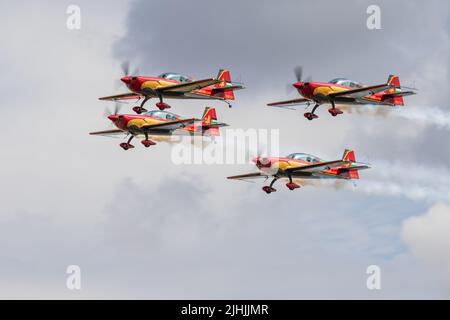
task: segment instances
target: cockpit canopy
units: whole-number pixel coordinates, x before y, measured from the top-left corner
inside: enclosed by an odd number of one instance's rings
[[[295,153],[288,155],[287,158],[308,162],[313,164],[318,163],[322,161],[321,159],[312,155],[304,153]]]
[[[166,111],[158,110],[152,110],[147,112],[146,111],[145,115],[160,119],[166,120],[173,121],[177,120],[179,117],[175,114]]]
[[[337,78],[330,81],[328,82],[331,83],[352,88],[362,88],[363,86],[361,83],[351,80],[344,78]]]
[[[193,80],[188,77],[180,74],[174,73],[168,72],[170,73],[164,73],[158,76],[160,78],[182,82],[190,82]]]

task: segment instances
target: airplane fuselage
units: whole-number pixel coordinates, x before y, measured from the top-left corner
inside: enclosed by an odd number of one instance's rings
[[[345,86],[333,83],[319,82],[306,82],[308,83],[298,82],[293,85],[303,97],[317,102],[321,104],[330,102],[329,95],[335,93],[351,90],[355,88]],[[336,103],[355,104],[380,104],[393,106],[394,104],[384,99],[384,95],[393,93],[399,89],[392,88],[384,91],[369,95],[363,96],[357,98],[341,96],[334,98]]]
[[[137,76],[135,77],[125,77],[122,80],[126,85],[129,90],[137,94],[149,97],[157,97],[156,90],[161,88],[184,83],[179,81],[156,77]],[[206,99],[216,99],[220,98],[213,95],[213,86],[209,86],[201,89],[193,90],[188,93],[180,92],[174,92],[168,91],[163,93],[162,95],[167,98],[182,99],[201,99],[202,97]]]
[[[269,157],[262,160],[257,159],[259,158],[253,159],[257,167],[263,174],[267,174],[274,175],[280,177],[288,177],[287,169],[290,169],[305,166],[313,164],[306,161],[298,160],[290,158],[282,157]],[[328,178],[349,179],[349,177],[340,175],[339,169],[344,168],[348,168],[350,165],[345,165],[343,166],[319,171],[314,173],[308,172],[295,172],[295,171],[289,174],[294,178],[304,178],[315,179]]]

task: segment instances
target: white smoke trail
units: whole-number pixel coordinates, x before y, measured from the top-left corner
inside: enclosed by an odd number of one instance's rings
[[[432,202],[441,201],[450,201],[450,171],[445,167],[417,165],[410,165],[399,162],[392,162],[378,161],[373,164],[372,172],[366,181],[363,181],[360,185],[365,192],[370,193],[404,196],[414,200],[423,200]]]
[[[363,114],[365,115],[385,117],[393,117],[407,119],[421,125],[435,126],[441,129],[450,129],[450,108],[449,110],[436,106],[431,107],[427,106],[414,106],[392,107],[369,105],[365,105],[363,106],[342,106],[341,109],[349,113]]]
[[[399,117],[418,122],[418,123],[426,125],[434,125],[442,129],[450,129],[450,112],[448,112],[439,107],[433,106],[435,107],[407,107],[403,110],[395,110],[392,114]]]
[[[356,192],[362,192],[366,194],[393,196],[400,196],[417,201],[423,201],[432,203],[441,201],[450,202],[450,171],[443,167],[436,167],[432,168],[418,165],[407,165],[402,163],[377,161],[372,163],[372,168],[366,171],[360,171],[360,180],[353,181],[337,180],[304,180],[300,182],[303,186],[326,187],[331,187],[337,190],[352,190]]]

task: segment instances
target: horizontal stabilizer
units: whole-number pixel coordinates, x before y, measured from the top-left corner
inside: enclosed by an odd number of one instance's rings
[[[245,88],[244,86],[240,85],[233,84],[233,85],[227,87],[215,88],[212,91],[213,94],[223,92],[231,91],[236,90],[240,90]]]

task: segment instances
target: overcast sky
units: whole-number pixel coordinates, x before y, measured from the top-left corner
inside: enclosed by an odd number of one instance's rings
[[[0,185],[2,204],[0,211],[0,298],[243,298],[450,298],[450,152],[448,147],[450,122],[448,99],[450,18],[448,1],[349,1],[344,4],[330,1],[222,1],[156,1],[69,1],[0,3],[2,49],[0,53],[1,133],[4,140],[1,148]],[[122,140],[88,136],[89,131],[111,128],[103,113],[114,104],[96,100],[100,96],[125,92],[124,86],[117,86],[121,62],[128,60],[146,76],[169,71],[179,72],[199,79],[216,75],[219,68],[230,68],[233,79],[244,82],[248,89],[238,92],[232,110],[219,102],[169,100],[173,112],[188,116],[200,116],[206,104],[216,107],[219,119],[233,128],[280,129],[280,153],[307,152],[329,160],[339,158],[345,148],[355,148],[358,161],[369,161],[374,167],[361,173],[356,187],[349,183],[345,188],[309,186],[291,192],[279,182],[277,193],[268,196],[261,191],[262,184],[226,180],[225,176],[254,171],[251,165],[175,165],[171,160],[173,146],[162,143],[145,150],[137,141],[136,148],[126,153],[117,146]],[[295,92],[286,92],[286,85],[295,81],[292,69],[299,64],[318,82],[342,76],[370,84],[384,83],[390,73],[399,75],[403,84],[419,88],[419,95],[405,98],[407,106],[384,116],[353,113],[331,118],[323,106],[318,121],[307,122],[300,107],[297,111],[267,108],[266,102],[296,97]],[[82,290],[73,291],[66,289],[66,266],[75,264],[82,268]],[[366,267],[376,264],[382,269],[382,290],[366,289]],[[81,8],[81,30],[66,29],[66,8],[73,3]],[[376,3],[381,9],[381,30],[368,30],[366,7]],[[121,107],[126,113],[132,104]]]

